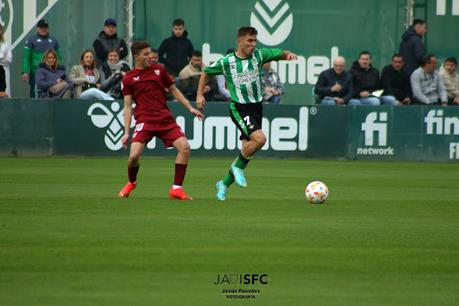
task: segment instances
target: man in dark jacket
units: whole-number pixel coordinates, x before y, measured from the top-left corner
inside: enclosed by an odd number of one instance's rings
[[[414,70],[421,66],[422,60],[427,53],[422,39],[424,35],[427,31],[426,22],[423,20],[415,19],[412,26],[408,28],[402,37],[402,40],[400,44],[399,52],[402,56],[405,63],[403,72],[404,71],[409,77]]]
[[[384,96],[381,98],[385,98],[388,96],[392,96],[398,101],[403,104],[409,105],[411,102],[411,95],[410,78],[402,71],[404,63],[403,58],[400,54],[397,53],[392,56],[392,61],[391,65],[384,67],[381,74],[381,81],[384,92],[383,91]]]
[[[128,48],[126,42],[122,38],[118,38],[117,33],[117,24],[115,19],[109,18],[104,21],[104,29],[100,33],[98,38],[94,41],[93,46],[96,56],[96,63],[99,68],[101,64],[107,61],[108,50],[113,49],[118,49],[120,56],[120,60],[125,59],[128,54]]]
[[[314,89],[316,95],[318,95],[320,100],[320,104],[325,105],[340,105],[347,104],[353,96],[353,88],[351,75],[345,71],[345,59],[339,55],[333,62],[333,68],[324,71],[320,74]],[[355,99],[353,102],[357,104],[361,102]]]
[[[164,64],[169,73],[175,77],[179,75],[180,71],[188,64],[191,58],[193,50],[193,46],[191,42],[187,37],[188,33],[185,29],[185,25],[183,19],[177,19],[173,21],[172,36],[163,40],[158,50],[160,62]]]
[[[367,51],[362,51],[359,55],[359,59],[353,63],[352,67],[349,71],[352,77],[353,85],[354,89],[353,94],[353,98],[348,102],[354,104],[358,104],[357,100],[364,105],[380,105],[382,101],[385,104],[394,104],[396,99],[386,100],[380,100],[380,96],[382,92],[377,93],[381,88],[378,70],[372,67],[371,62],[371,54]]]

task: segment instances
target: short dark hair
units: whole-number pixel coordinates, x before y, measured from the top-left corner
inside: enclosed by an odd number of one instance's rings
[[[446,62],[453,63],[456,67],[457,65],[457,59],[454,57],[450,57],[446,59],[445,62],[446,64]]]
[[[368,55],[370,58],[371,60],[371,53],[370,52],[365,50],[365,51],[360,52],[358,58],[360,59],[362,55]]]
[[[399,53],[395,53],[392,55],[392,59],[396,58],[397,57],[402,58],[403,60],[403,56]]]
[[[158,53],[160,52],[156,49],[153,49],[152,47],[151,52],[154,53]]]
[[[428,54],[424,56],[421,61],[421,65],[423,68],[426,64],[430,64],[432,60],[432,58],[433,58],[437,57],[433,54]]]
[[[134,41],[131,46],[131,51],[133,56],[138,55],[141,51],[142,50],[146,48],[151,48],[151,45],[146,41]]]
[[[107,55],[114,52],[118,54],[118,56],[120,56],[120,52],[118,48],[111,48],[107,50]]]
[[[192,53],[192,57],[202,57],[202,52],[198,50],[194,50]]]
[[[257,35],[258,33],[256,29],[253,27],[246,26],[239,28],[237,36],[238,38],[243,36],[250,35]]]
[[[423,20],[421,19],[414,19],[412,25],[413,27],[419,24],[419,25],[423,25],[427,23]]]
[[[184,26],[185,24],[184,20],[180,18],[178,18],[173,21],[173,26]]]

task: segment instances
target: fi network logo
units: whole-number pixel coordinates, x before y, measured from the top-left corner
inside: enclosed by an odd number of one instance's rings
[[[357,148],[357,155],[394,155],[394,149],[390,147],[387,147],[387,135],[388,117],[387,112],[370,112],[366,117],[364,121],[361,126],[361,130],[364,134],[364,142],[365,148]],[[378,148],[371,148],[376,146]]]
[[[252,27],[255,27],[258,31],[258,35],[257,37],[260,42],[268,46],[274,46],[283,42],[290,34],[293,24],[293,17],[287,2],[283,0],[262,0],[256,2],[255,9],[251,14],[250,22]]]

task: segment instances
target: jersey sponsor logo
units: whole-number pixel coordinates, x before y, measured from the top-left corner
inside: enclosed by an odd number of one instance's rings
[[[89,116],[92,123],[98,128],[107,128],[104,137],[104,141],[107,148],[113,151],[121,150],[122,146],[121,139],[124,134],[124,111],[118,102],[112,102],[109,109],[103,104],[98,102],[91,105],[88,109],[87,115]],[[134,127],[135,123],[134,119],[132,117],[131,124],[131,128]],[[139,131],[143,128],[143,124],[139,124],[138,126],[142,125],[139,130]],[[136,127],[136,130],[140,127]]]
[[[134,82],[135,81],[139,81],[140,80],[140,76],[136,76],[138,77],[133,77]]]
[[[263,0],[261,1],[257,1],[254,8],[255,10],[251,13],[250,22],[251,26],[256,28],[258,31],[257,39],[262,43],[268,46],[274,46],[279,44],[286,40],[290,34],[293,26],[293,16],[290,10],[289,4],[283,0]]]
[[[259,77],[258,73],[258,69],[254,69],[256,70],[249,71],[245,71],[236,75],[236,79],[235,81],[239,84],[249,84],[257,81]]]
[[[154,72],[158,77],[160,74],[160,70],[156,69],[155,68]]]

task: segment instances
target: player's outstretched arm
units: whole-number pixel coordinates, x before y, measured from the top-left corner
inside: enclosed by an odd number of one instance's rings
[[[192,114],[199,118],[202,121],[204,117],[202,113],[198,110],[192,107],[192,106],[188,100],[183,95],[179,89],[174,85],[173,85],[168,88],[168,89],[171,94]]]
[[[201,72],[201,76],[198,85],[196,101],[198,109],[202,110],[204,109],[205,101],[204,94],[204,89],[207,83],[209,78],[207,74],[203,72]]]
[[[125,132],[121,140],[122,143],[124,148],[127,148],[127,142],[129,138],[130,129],[132,117],[132,96],[128,95],[124,97],[124,122]]]
[[[297,55],[295,53],[285,50],[283,51],[282,52],[282,60],[287,60],[292,61],[290,60],[295,60],[297,59]]]

